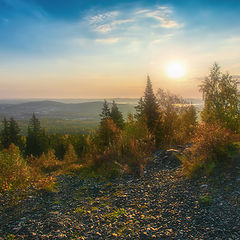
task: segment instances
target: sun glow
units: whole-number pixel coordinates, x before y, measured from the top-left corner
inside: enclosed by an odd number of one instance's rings
[[[169,64],[168,63],[166,71],[167,75],[171,78],[180,78],[184,76],[185,72],[185,68],[183,64],[179,62],[173,62]]]

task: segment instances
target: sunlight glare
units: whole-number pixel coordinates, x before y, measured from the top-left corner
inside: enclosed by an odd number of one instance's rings
[[[185,68],[183,64],[179,62],[173,62],[169,64],[168,65],[166,71],[168,76],[171,78],[180,78],[184,76],[185,72]]]

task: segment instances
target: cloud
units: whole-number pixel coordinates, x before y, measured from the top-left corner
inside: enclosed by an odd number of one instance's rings
[[[172,9],[166,6],[159,6],[156,8],[157,10],[144,9],[136,11],[135,13],[136,15],[140,15],[143,18],[152,18],[162,23],[152,26],[155,28],[179,28],[183,26],[183,25],[172,19],[171,19],[169,15],[173,13]]]
[[[109,24],[101,24],[103,25],[95,26],[95,29],[94,30],[101,33],[106,33],[112,31],[113,27]]]
[[[152,18],[156,20],[162,22],[160,23],[162,24],[153,26],[156,28],[160,27],[165,28],[179,28],[183,26],[183,24],[181,24],[174,20],[170,19],[169,14],[169,13],[173,13],[172,12],[169,8],[163,7],[161,7],[160,10],[156,10],[151,12],[148,12],[144,15],[147,17]]]
[[[184,25],[172,20],[162,19],[162,23],[159,25],[155,25],[154,27],[156,28],[160,27],[165,28],[180,28]]]
[[[117,11],[109,11],[111,12],[107,12],[100,14],[98,14],[89,18],[89,23],[92,24],[100,24],[119,15],[119,12]]]
[[[88,21],[91,26],[92,26],[94,31],[101,33],[106,33],[111,31],[116,28],[117,25],[123,24],[127,23],[131,21],[130,19],[117,19],[117,18],[120,14],[120,12],[116,11],[110,11],[112,12],[107,12],[95,15],[96,16],[91,16]]]
[[[108,22],[110,23],[98,24],[94,26],[94,31],[96,31],[102,33],[107,33],[117,28],[118,25],[120,25],[132,22],[134,21],[131,19],[118,19],[120,20],[115,20]]]
[[[176,28],[180,28],[184,25],[178,22],[172,18],[173,11],[170,7],[164,6],[158,6],[153,9],[131,9],[123,11],[121,9],[117,11],[111,11],[100,13],[87,17],[87,21],[93,31],[103,34],[109,34],[113,31],[118,31],[124,34],[130,33],[130,29],[134,30],[138,29],[139,30],[147,26],[148,29],[153,29],[162,28],[169,29]],[[147,21],[151,18],[156,21]],[[131,34],[135,33],[132,30]]]
[[[162,6],[158,6],[157,8],[165,12],[166,13],[172,13],[172,9],[168,8],[170,7]]]
[[[118,25],[126,23],[129,23],[135,21],[132,19],[121,19],[123,20],[119,19],[121,20],[116,20],[111,23],[111,25],[115,26]]]
[[[110,32],[115,29],[116,29],[118,25],[120,25],[128,23],[133,22],[133,19],[129,19],[119,18],[120,12],[116,11],[111,11],[113,12],[107,12],[100,14],[98,14],[89,18],[88,22],[92,27],[94,31],[101,33],[106,33]]]
[[[136,14],[141,14],[151,11],[148,9],[141,9],[143,10],[139,10],[134,13]]]
[[[112,44],[116,43],[121,39],[117,38],[101,38],[94,40],[98,43],[107,44]]]

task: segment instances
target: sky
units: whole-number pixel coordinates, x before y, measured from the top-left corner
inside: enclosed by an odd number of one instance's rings
[[[199,86],[203,78],[208,75],[210,67],[217,61],[223,71],[227,71],[238,79],[240,75],[240,16],[240,0],[168,0],[142,0],[137,1],[113,0],[0,0],[0,98],[85,98],[142,97],[144,90],[148,73],[155,91],[159,88],[167,89],[176,94],[186,97],[201,97]],[[171,62],[176,62],[183,66],[185,74],[179,78],[173,78],[165,72]]]

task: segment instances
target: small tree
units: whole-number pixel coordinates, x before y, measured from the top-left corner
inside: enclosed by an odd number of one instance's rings
[[[22,145],[22,141],[20,133],[20,129],[17,122],[13,119],[15,118],[10,118],[9,125],[9,130],[10,142],[14,144],[15,145],[20,147]]]
[[[104,101],[102,111],[101,115],[100,113],[101,121],[103,121],[107,118],[110,117],[110,109],[107,101],[105,99]]]
[[[157,100],[154,94],[151,81],[149,75],[147,78],[147,83],[144,95],[143,106],[143,112],[146,122],[149,131],[153,133],[155,127],[160,115],[158,109],[158,105]]]
[[[31,154],[37,157],[38,157],[44,152],[46,153],[48,149],[48,144],[49,146],[47,135],[46,137],[45,131],[41,128],[40,123],[40,122],[36,117],[34,113],[33,112],[32,118],[31,118],[29,123],[27,135],[26,140],[26,153],[27,155],[31,155]]]
[[[136,111],[136,114],[133,116],[138,120],[139,120],[143,118],[144,114],[144,102],[142,97],[141,97],[138,102],[137,106],[135,107]]]
[[[111,110],[110,115],[111,118],[119,129],[123,129],[124,121],[122,113],[120,112],[116,103],[115,102],[114,100],[112,106]]]
[[[9,123],[5,117],[4,116],[3,123],[3,130],[1,132],[1,141],[4,148],[7,149],[10,145],[11,144],[9,134]]]
[[[15,118],[10,118],[9,122],[6,118],[4,118],[3,123],[3,129],[1,133],[1,141],[4,148],[9,148],[9,147],[12,142],[15,146],[22,147],[23,144],[20,133],[20,129],[17,123],[14,119]]]
[[[99,128],[98,133],[97,135],[99,139],[99,143],[101,148],[103,147],[104,148],[108,146],[118,139],[119,135],[120,135],[120,131],[119,129],[111,118],[107,118],[106,120],[101,122]]]
[[[207,123],[217,123],[224,127],[228,128],[236,132],[239,128],[240,109],[239,106],[239,94],[237,88],[237,81],[232,78],[228,73],[222,73],[218,64],[215,63],[211,68],[209,76],[205,78],[205,79],[200,86],[200,91],[202,92],[204,101],[204,108],[201,114],[202,120]]]
[[[191,139],[193,134],[196,129],[197,125],[197,113],[196,109],[193,105],[189,105],[182,114],[181,117],[181,126],[180,124],[181,132],[181,137],[183,141],[183,142],[187,142]]]
[[[78,160],[78,158],[74,148],[72,144],[69,144],[68,149],[65,155],[64,156],[64,160],[66,163],[70,163],[77,162]]]

